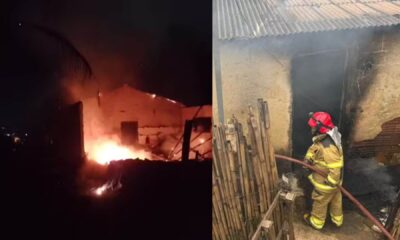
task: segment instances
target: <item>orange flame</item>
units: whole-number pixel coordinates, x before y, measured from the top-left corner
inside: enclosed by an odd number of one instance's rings
[[[100,164],[104,165],[108,164],[112,161],[124,160],[129,159],[141,159],[143,160],[147,158],[149,159],[150,154],[142,150],[136,150],[132,148],[127,147],[120,144],[119,141],[111,139],[99,139],[101,140],[96,140],[85,143],[87,147],[85,147],[87,151],[89,160],[93,160]]]
[[[95,189],[94,192],[97,196],[101,196],[109,187],[107,183],[102,186]]]
[[[122,188],[122,185],[120,181],[118,180],[113,180],[106,182],[106,183],[99,187],[95,188],[92,189],[92,193],[99,197],[106,193],[110,191],[118,190],[118,189]]]

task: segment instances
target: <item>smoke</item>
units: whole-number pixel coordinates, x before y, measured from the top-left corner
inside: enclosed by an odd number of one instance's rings
[[[364,159],[354,159],[348,162],[347,168],[352,170],[352,174],[359,174],[365,178],[367,182],[363,182],[363,187],[367,188],[369,185],[370,187],[368,190],[372,192],[375,191],[379,192],[384,201],[388,201],[392,202],[395,201],[397,195],[396,191],[396,187],[394,185],[394,181],[387,168],[379,163],[379,162],[372,158],[366,158]]]
[[[89,80],[95,83],[92,89],[85,89],[85,94],[93,94],[99,87],[101,91],[111,90],[123,84],[127,84],[140,90],[152,92],[184,102],[188,101],[190,105],[200,105],[196,102],[210,102],[211,96],[211,81],[204,81],[211,71],[211,32],[208,24],[211,20],[211,4],[207,3],[195,4],[184,1],[160,1],[154,2],[121,0],[113,1],[59,1],[55,3],[45,0],[40,1],[46,4],[37,4],[35,0],[29,0],[16,6],[15,19],[35,23],[53,29],[67,38],[88,62],[93,69],[93,77]],[[188,91],[182,91],[176,85],[184,86]],[[198,11],[191,11],[195,7]]]

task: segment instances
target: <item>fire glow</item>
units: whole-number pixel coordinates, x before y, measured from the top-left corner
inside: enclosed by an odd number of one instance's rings
[[[92,193],[95,195],[100,197],[101,196],[108,192],[117,190],[121,188],[122,188],[122,184],[121,184],[120,180],[113,180],[106,182],[106,183],[99,187],[95,188],[92,189]]]
[[[102,194],[109,188],[109,184],[107,183],[102,186],[95,189],[94,188],[94,193],[98,196],[104,195]]]
[[[91,141],[85,143],[88,156],[88,159],[95,161],[100,164],[105,165],[109,164],[112,161],[124,160],[129,159],[139,159],[143,160],[149,157],[147,152],[140,150],[136,150],[132,148],[120,144],[118,140],[113,139],[103,139]]]

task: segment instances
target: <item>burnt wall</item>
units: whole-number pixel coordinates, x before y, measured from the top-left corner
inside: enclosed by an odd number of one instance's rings
[[[296,118],[293,107],[297,100],[293,97],[294,88],[300,87],[297,92],[302,92],[303,88],[315,93],[319,92],[322,96],[329,100],[332,91],[322,91],[312,83],[318,82],[318,77],[310,73],[309,76],[304,76],[305,84],[293,84],[295,70],[293,64],[296,59],[300,62],[313,57],[324,60],[312,65],[313,70],[320,71],[331,68],[329,59],[323,57],[338,54],[343,56],[340,61],[335,62],[337,68],[344,68],[345,76],[334,71],[328,74],[327,81],[341,89],[347,82],[348,73],[350,68],[356,66],[357,58],[356,49],[369,40],[372,35],[370,31],[339,31],[337,32],[325,32],[292,35],[278,38],[263,38],[259,39],[221,42],[217,45],[217,57],[214,53],[213,78],[213,109],[214,121],[218,122],[221,115],[219,111],[223,112],[222,117],[227,118],[234,114],[240,121],[246,121],[247,105],[256,103],[256,99],[262,98],[268,101],[270,110],[271,124],[271,139],[276,151],[291,155],[293,147],[293,135],[296,134],[308,141],[312,137],[293,130],[293,125]],[[335,122],[340,128],[345,119],[343,108],[343,103],[337,101],[325,103],[340,107],[340,113]],[[322,106],[321,101],[312,99],[313,111],[329,111],[332,106]],[[300,113],[305,119],[299,120],[303,123],[302,128],[308,129],[306,121],[307,113]],[[307,94],[304,98],[311,98]]]
[[[385,163],[389,165],[399,164],[400,154],[400,117],[399,117],[387,122],[382,125],[382,130],[375,138],[367,140],[356,142],[352,144],[351,153],[365,158],[370,157],[375,157],[381,162]]]
[[[358,52],[358,60],[353,75],[349,80],[345,110],[349,121],[348,127],[350,128],[348,139],[349,147],[349,154],[359,156],[378,157],[382,162],[394,164],[399,161],[398,153],[400,153],[399,146],[400,142],[398,137],[399,133],[396,129],[400,127],[399,119],[400,111],[399,105],[400,101],[400,35],[396,27],[376,32],[371,40],[367,45],[361,47]]]
[[[320,59],[335,54],[342,55],[341,60],[334,63],[344,68],[344,76],[333,76],[329,78],[332,84],[342,88],[341,102],[335,101],[335,106],[340,104],[340,114],[336,114],[335,121],[342,133],[345,150],[352,152],[353,143],[374,139],[382,130],[382,125],[400,116],[400,109],[397,105],[400,101],[400,49],[400,35],[397,28],[372,28],[370,29],[314,33],[293,35],[279,38],[269,38],[222,42],[218,44],[218,58],[214,59],[213,83],[213,109],[214,119],[217,123],[220,115],[217,80],[216,76],[220,73],[222,104],[222,111],[225,118],[235,115],[239,120],[245,121],[247,108],[250,103],[254,105],[257,98],[264,98],[269,102],[271,117],[271,136],[275,149],[279,152],[290,154],[293,148],[293,135],[299,134],[307,140],[311,137],[296,131],[293,124],[296,118],[293,105],[298,102],[293,93],[298,87],[310,89],[316,88],[310,92],[319,91],[312,82],[318,77],[310,73],[309,80],[298,86],[292,82],[297,78],[292,74],[296,73],[293,63],[297,59],[303,60],[315,56]],[[319,70],[334,68],[329,61],[319,61],[311,67]],[[328,111],[333,106],[324,106],[323,101],[310,101],[315,104],[314,111]],[[330,98],[331,91],[325,91],[324,97]],[[302,128],[308,128],[305,121]]]
[[[103,93],[100,98],[95,97],[86,99],[83,102],[84,137],[86,142],[90,139],[105,135],[110,135],[115,134],[119,135],[122,121],[137,121],[139,126],[140,142],[143,142],[146,134],[156,133],[160,131],[167,134],[172,133],[179,133],[182,128],[182,109],[183,105],[172,100],[142,92],[125,85],[122,87],[114,90],[114,91]]]

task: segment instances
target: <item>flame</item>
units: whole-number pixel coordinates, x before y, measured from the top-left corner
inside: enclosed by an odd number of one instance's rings
[[[95,189],[94,190],[93,192],[98,196],[104,195],[103,194],[109,187],[107,183]]]
[[[97,104],[97,99],[90,98],[83,101],[83,122],[84,144],[85,151],[88,159],[103,165],[107,165],[112,161],[131,159],[152,159],[152,153],[142,150],[142,148],[130,146],[126,146],[121,143],[121,135],[115,132],[116,126],[112,125],[107,115],[103,113],[103,109]]]
[[[129,159],[141,159],[143,160],[147,158],[149,159],[150,154],[142,150],[136,150],[132,148],[127,147],[120,144],[118,140],[109,138],[111,139],[103,139],[91,141],[86,144],[86,148],[88,155],[88,159],[95,161],[100,164],[104,165],[108,164],[112,161],[124,160]]]
[[[106,141],[96,145],[95,144],[92,154],[89,153],[89,159],[90,158],[101,164],[107,164],[112,160],[121,160],[135,158],[135,154],[129,149],[126,147],[121,146],[115,142],[111,141]]]
[[[114,180],[116,179],[109,181],[102,185],[102,186],[95,188],[92,189],[92,193],[99,197],[105,194],[106,192],[111,191],[117,190],[121,188],[122,188],[122,184],[121,184],[120,180]]]

